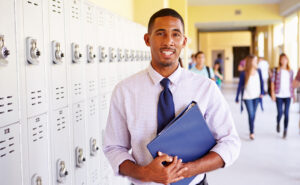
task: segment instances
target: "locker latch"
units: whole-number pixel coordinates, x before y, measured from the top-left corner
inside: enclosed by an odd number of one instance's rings
[[[106,47],[100,46],[99,45],[100,58],[99,56],[100,60],[99,58],[100,62],[104,62],[108,55],[107,56],[107,52],[105,48]]]
[[[130,60],[133,61],[135,60],[135,52],[136,51],[132,50],[130,52]]]
[[[35,65],[39,64],[39,60],[38,60],[41,55],[41,53],[39,49],[37,47],[37,40],[30,37],[27,37],[26,42],[26,55],[28,63],[31,64]]]
[[[81,167],[85,164],[84,163],[86,160],[83,153],[83,149],[78,147],[77,147],[75,151],[76,159],[76,165],[77,167]]]
[[[0,35],[0,65],[7,65],[8,63],[9,62],[5,59],[10,55],[10,51],[5,47],[4,40],[4,35]]]
[[[140,57],[140,51],[136,50],[135,53],[135,57],[134,55],[135,61],[139,61]]]
[[[115,49],[111,47],[109,49],[109,58],[110,62],[112,62],[116,59],[117,55],[115,52]]]
[[[62,52],[60,43],[56,41],[52,41],[52,60],[54,64],[61,64],[63,62],[62,59],[64,57],[64,53]]]
[[[82,55],[79,50],[79,45],[75,43],[72,43],[71,47],[72,49],[72,59],[73,63],[79,63],[81,58],[82,58]]]
[[[89,45],[87,45],[87,62],[89,63],[93,63],[95,58],[96,58],[96,56],[93,52],[93,46]]]
[[[118,62],[120,62],[124,59],[124,55],[122,49],[118,48],[117,51],[118,58]]]
[[[64,183],[66,179],[66,177],[68,174],[68,172],[65,165],[65,162],[59,159],[58,158],[57,165],[57,182],[62,183]]]
[[[96,155],[98,150],[99,150],[99,147],[97,145],[97,140],[94,138],[90,138],[90,154],[91,156],[95,156]]]
[[[126,49],[124,51],[124,57],[125,61],[129,61],[130,56],[129,55],[129,51],[130,50]]]
[[[40,176],[36,174],[34,174],[32,178],[32,183],[31,181],[32,185],[42,185],[42,180],[41,176]]]

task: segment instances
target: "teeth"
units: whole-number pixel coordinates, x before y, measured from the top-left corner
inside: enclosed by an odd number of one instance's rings
[[[168,51],[163,51],[163,53],[167,55],[170,55],[174,52]]]

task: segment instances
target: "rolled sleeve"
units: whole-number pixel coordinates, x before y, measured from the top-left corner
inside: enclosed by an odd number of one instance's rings
[[[210,101],[205,115],[208,126],[216,140],[217,144],[213,147],[211,151],[215,152],[220,155],[223,160],[225,164],[224,168],[225,167],[229,166],[234,163],[234,161],[238,158],[240,151],[241,144],[240,139],[236,130],[231,112],[229,107],[223,96],[217,87],[213,83],[212,87],[211,96],[209,99],[214,101]]]
[[[111,165],[116,175],[120,175],[119,171],[119,167],[122,162],[126,160],[130,160],[135,162],[134,157],[128,152],[131,148],[130,139],[130,134],[128,130],[125,114],[124,105],[121,91],[116,87],[112,95],[110,107],[106,128],[104,133],[103,150],[104,153]]]

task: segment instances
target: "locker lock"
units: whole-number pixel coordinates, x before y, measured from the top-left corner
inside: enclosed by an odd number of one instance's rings
[[[42,180],[41,176],[37,175],[38,174],[34,174],[32,178],[32,180],[31,184],[34,185],[42,185]]]
[[[93,52],[93,46],[87,45],[87,62],[89,63],[93,63],[95,58],[96,58],[96,56]]]
[[[59,42],[55,41],[52,41],[52,60],[54,64],[61,64],[63,62],[62,59],[64,57],[64,53],[61,51],[61,47]]]
[[[135,52],[136,51],[132,50],[130,52],[130,57],[131,61],[134,61],[135,59]]]
[[[129,61],[130,56],[129,55],[129,51],[130,50],[126,49],[124,51],[124,57],[125,61]]]
[[[110,47],[109,50],[109,54],[110,62],[112,62],[117,58],[117,54],[115,53],[115,49]]]
[[[108,55],[107,56],[107,52],[105,48],[106,47],[99,46],[100,58],[100,62],[104,62]]]
[[[4,40],[4,35],[0,35],[0,65],[7,65],[8,63],[9,62],[5,59],[10,55],[10,51],[5,47]]]
[[[140,59],[140,51],[136,50],[135,55],[134,57],[136,61],[139,61]]]
[[[76,156],[75,160],[76,158],[76,166],[80,168],[81,167],[85,164],[84,163],[86,160],[83,153],[83,149],[78,147],[77,147],[75,152]]]
[[[38,60],[41,55],[41,53],[39,49],[37,47],[37,40],[30,37],[27,37],[26,42],[26,54],[28,63],[31,64],[35,65],[39,64],[39,60]]]
[[[64,183],[66,179],[66,177],[68,174],[68,172],[65,165],[65,162],[59,159],[57,162],[57,182],[62,183]]]
[[[118,48],[117,50],[118,56],[118,62],[120,62],[124,59],[124,55],[122,49]]]
[[[98,150],[99,150],[99,147],[97,145],[97,140],[94,138],[90,138],[90,154],[91,156],[95,156],[96,155]]]
[[[81,58],[82,58],[82,55],[79,50],[79,45],[75,43],[72,43],[71,47],[72,49],[72,59],[73,63],[79,63]]]

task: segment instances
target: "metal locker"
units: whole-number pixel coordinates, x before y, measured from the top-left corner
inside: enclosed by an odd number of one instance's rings
[[[96,19],[95,10],[94,6],[87,2],[83,4],[83,11],[84,11],[83,15],[84,29],[84,33],[86,33],[85,41],[84,42],[87,59],[85,62],[86,66],[85,68],[86,70],[85,75],[86,73],[86,97],[89,98],[93,97],[98,95],[98,66],[98,62],[96,58],[97,48],[97,41],[96,34],[97,36],[96,23]]]
[[[22,62],[25,67],[25,71],[26,75],[25,78],[25,82],[27,98],[27,117],[35,116],[46,112],[47,110],[46,85],[45,64],[44,45],[43,14],[42,0],[23,0],[23,22],[25,51],[25,58]]]
[[[73,0],[71,1],[65,1],[66,5],[65,13],[66,19],[65,25],[66,45],[66,55],[68,67],[70,81],[69,82],[69,92],[72,103],[77,103],[84,100],[85,96],[85,76],[84,71],[85,73],[86,51],[85,53],[86,47],[83,41],[82,17],[83,13],[81,1],[77,0]]]
[[[16,122],[20,121],[19,112],[19,108],[18,95],[19,97],[18,88],[17,60],[16,47],[15,12],[15,1],[1,1],[0,6],[2,9],[0,12],[0,65],[0,118],[0,127]]]
[[[99,116],[98,111],[99,113],[99,107],[98,105],[99,101],[97,97],[88,100],[87,103],[86,119],[88,146],[89,150],[88,161],[87,160],[88,166],[88,184],[90,185],[94,185],[98,184],[101,180],[100,175],[101,172],[102,174],[100,163],[101,158],[100,153],[101,140],[100,139],[100,131]]]
[[[30,181],[32,185],[39,185],[39,182],[44,185],[46,184],[50,184],[49,179],[49,159],[48,128],[48,124],[47,126],[48,119],[47,114],[43,114],[35,117],[29,118],[27,122],[28,126],[28,133],[27,137],[28,147],[28,157],[29,169],[28,167],[29,173],[29,181]],[[25,179],[25,184],[28,183]]]
[[[69,185],[67,184],[72,184],[72,172],[73,174],[72,164],[70,160],[70,152],[73,147],[72,147],[69,130],[70,130],[70,126],[68,116],[68,107],[64,107],[64,108],[53,111],[52,115],[53,115],[51,120],[52,126],[52,146],[51,150],[52,160],[52,184],[64,184]]]
[[[73,184],[76,185],[80,185],[87,184],[87,166],[86,161],[87,159],[88,149],[86,145],[86,139],[85,141],[86,136],[85,117],[85,104],[82,102],[75,104],[72,107],[72,114],[73,136],[73,149],[74,155],[72,155],[74,172],[74,179]]]
[[[22,184],[21,165],[21,161],[20,140],[20,123],[18,122],[11,125],[4,127],[0,128],[0,169],[1,173],[0,174],[1,184],[13,185]]]

